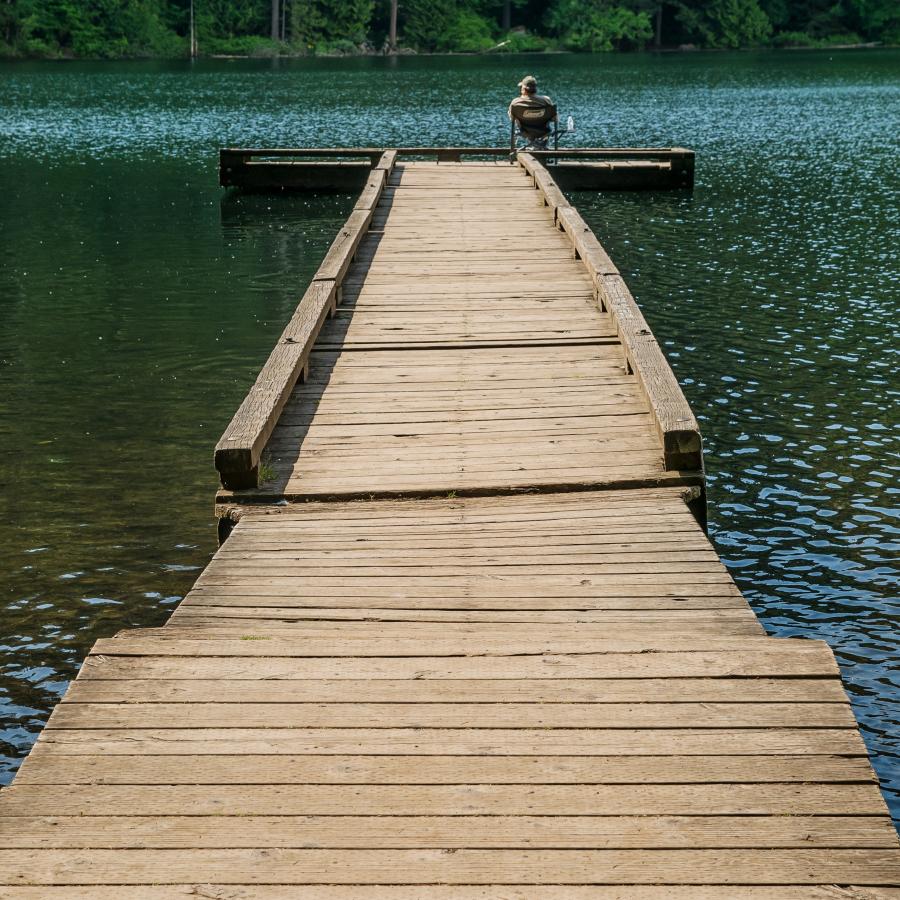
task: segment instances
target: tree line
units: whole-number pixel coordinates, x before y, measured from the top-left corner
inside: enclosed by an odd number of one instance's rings
[[[517,52],[556,49],[591,52],[691,46],[701,48],[739,48],[757,46],[822,46],[871,42],[900,44],[900,4],[895,0],[0,0],[0,56],[100,58],[163,57],[228,54],[249,55],[405,52]]]

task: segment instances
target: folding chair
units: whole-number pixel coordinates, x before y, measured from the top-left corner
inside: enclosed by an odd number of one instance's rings
[[[512,116],[510,138],[510,152],[514,153],[518,150],[547,150],[551,137],[554,150],[558,149],[558,138],[559,134],[556,105],[516,103],[512,108]]]

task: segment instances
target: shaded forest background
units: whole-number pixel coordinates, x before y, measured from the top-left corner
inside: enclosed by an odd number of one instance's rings
[[[251,56],[396,52],[511,52],[561,50],[593,52],[661,47],[734,48],[757,46],[828,46],[869,42],[900,44],[900,2],[896,0],[0,0],[0,57],[126,58],[234,54]]]

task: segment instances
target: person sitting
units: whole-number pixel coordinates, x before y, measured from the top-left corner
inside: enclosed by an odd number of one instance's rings
[[[526,75],[519,84],[520,94],[509,104],[508,115],[510,120],[518,124],[520,134],[531,144],[538,142],[545,143],[551,132],[550,123],[554,120],[549,111],[555,107],[549,96],[537,94],[537,83],[534,76]]]

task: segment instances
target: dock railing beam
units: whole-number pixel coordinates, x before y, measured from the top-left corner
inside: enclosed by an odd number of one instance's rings
[[[571,239],[575,256],[581,259],[596,287],[599,301],[612,318],[624,350],[627,369],[635,375],[647,399],[662,448],[665,470],[703,472],[702,442],[698,423],[660,347],[625,282],[594,234],[577,211],[569,203],[543,164],[532,153],[518,153],[518,161],[532,179],[536,189],[541,191],[545,203],[551,210],[555,224]]]
[[[262,453],[294,386],[308,375],[309,355],[325,319],[334,313],[340,298],[341,285],[361,240],[366,233],[397,156],[396,150],[381,153],[353,210],[332,244],[279,340],[246,397],[216,446],[215,462],[223,487],[234,490],[257,487]]]
[[[362,185],[370,169],[377,166],[384,152],[390,149],[404,159],[434,159],[439,163],[457,163],[465,159],[509,160],[509,147],[469,147],[327,148],[224,148],[220,150],[219,182],[221,186],[250,190],[355,191]],[[548,151],[532,151],[534,157],[550,164],[564,182],[589,190],[610,189],[691,189],[694,176],[694,151],[678,147],[647,148],[614,147],[610,148],[577,148]],[[644,163],[634,167],[630,163]]]

